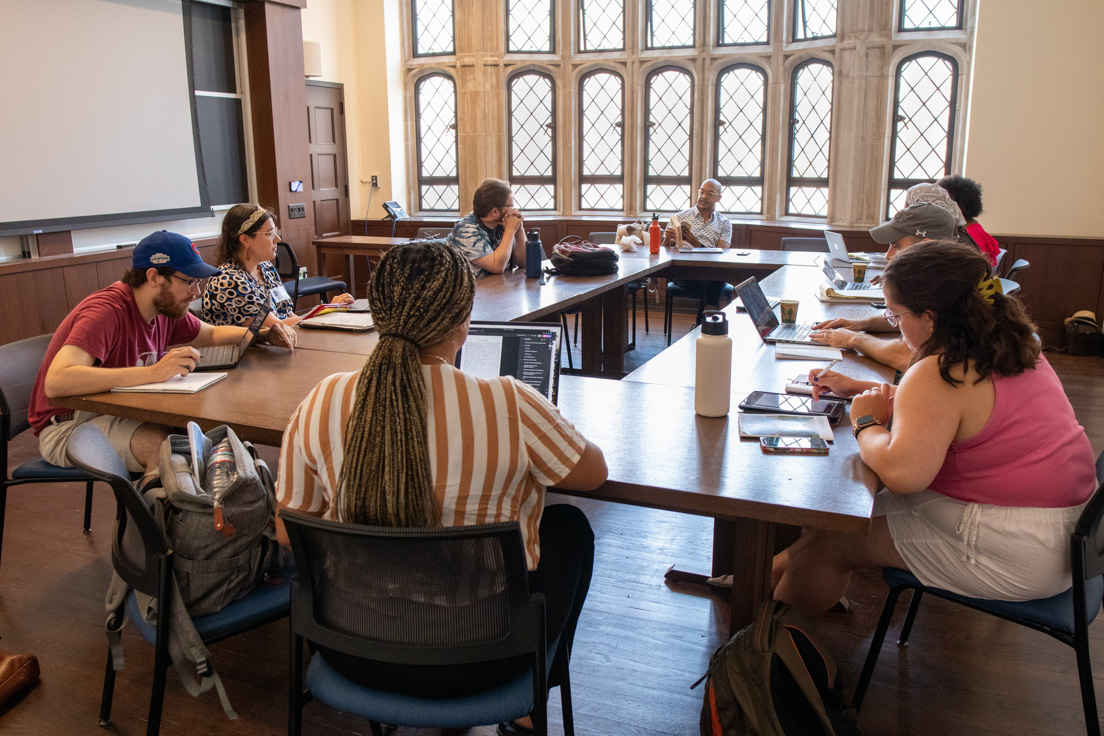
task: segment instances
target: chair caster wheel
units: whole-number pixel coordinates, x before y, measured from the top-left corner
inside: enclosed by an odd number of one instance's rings
[[[113,724],[112,719],[100,719],[97,724],[102,728],[111,728]]]

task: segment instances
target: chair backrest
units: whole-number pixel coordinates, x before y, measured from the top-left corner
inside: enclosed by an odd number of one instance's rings
[[[998,275],[1003,261],[1007,253],[1007,249],[1003,248],[999,248],[992,271],[992,275]]]
[[[194,300],[189,304],[188,311],[198,318],[202,318],[202,312],[203,298],[201,297]]]
[[[293,280],[298,281],[299,271],[299,263],[292,247],[284,241],[279,241],[277,246],[275,266],[278,273],[283,280],[288,281]]]
[[[116,522],[112,537],[112,561],[114,569],[127,584],[139,591],[155,597],[159,595],[160,568],[159,561],[169,557],[169,543],[153,518],[152,512],[130,481],[126,466],[100,428],[91,423],[84,423],[74,429],[66,446],[70,462],[111,486],[116,499],[117,509]]]
[[[786,251],[819,252],[829,252],[828,242],[823,238],[791,237],[791,238],[781,238],[781,250]]]
[[[1098,482],[1098,488],[1084,507],[1071,538],[1071,545],[1074,579],[1090,580],[1104,573],[1104,485]],[[1097,460],[1097,475],[1101,473],[1101,459]]]
[[[596,244],[614,244],[616,241],[616,232],[591,232],[589,235],[589,241]]]
[[[322,520],[284,509],[281,513],[294,551],[298,577],[292,588],[292,624],[294,632],[326,649],[371,661],[420,665],[447,665],[503,659],[544,650],[543,595],[529,595],[524,550],[519,525],[515,522],[431,529],[405,529],[363,526]]]
[[[417,230],[417,239],[438,238],[447,238],[452,232],[452,228],[434,228],[424,227]]]
[[[28,412],[33,386],[53,335],[52,333],[18,341],[0,346],[0,439],[5,443],[29,428]]]
[[[1016,259],[1004,277],[1010,280],[1015,280],[1015,277],[1018,272],[1028,269],[1030,267],[1030,263],[1025,259]]]

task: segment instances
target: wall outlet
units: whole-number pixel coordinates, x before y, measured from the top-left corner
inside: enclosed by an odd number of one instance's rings
[[[308,272],[306,267],[300,267],[299,272],[299,280],[307,279],[308,275]]]
[[[301,203],[299,204],[290,204],[288,207],[288,219],[302,219],[306,217],[305,208],[305,204]]]
[[[372,175],[371,178],[371,184],[372,188],[378,188],[379,186],[378,175]]]

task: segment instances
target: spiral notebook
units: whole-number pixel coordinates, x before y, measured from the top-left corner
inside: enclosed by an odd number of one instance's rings
[[[112,388],[110,392],[127,393],[159,393],[192,394],[204,389],[213,384],[227,377],[227,372],[208,372],[206,373],[191,373],[185,377],[177,376],[166,381],[129,386]]]

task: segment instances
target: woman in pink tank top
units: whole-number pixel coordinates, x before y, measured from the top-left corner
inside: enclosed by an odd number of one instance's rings
[[[1017,299],[999,293],[985,256],[974,249],[945,240],[914,245],[891,262],[885,274],[886,318],[899,327],[914,356],[898,387],[859,381],[837,373],[810,374],[815,394],[828,390],[853,398],[850,416],[863,461],[877,473],[886,487],[875,500],[875,517],[867,536],[808,530],[775,560],[776,597],[812,613],[827,609],[845,593],[853,569],[892,567],[908,569],[925,584],[969,596],[1005,600],[1026,600],[1053,596],[1071,587],[1068,540],[1082,507],[1097,486],[1091,446],[1051,366],[1041,354],[1035,328]]]

